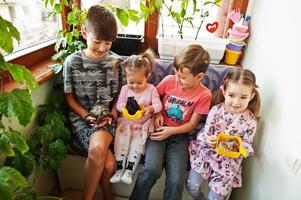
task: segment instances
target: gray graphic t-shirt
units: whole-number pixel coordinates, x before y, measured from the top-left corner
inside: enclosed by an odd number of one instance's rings
[[[91,60],[86,57],[81,50],[70,55],[66,60],[64,64],[64,93],[73,93],[76,100],[89,112],[91,108],[95,103],[97,101],[103,104],[108,107],[114,98],[118,91],[124,81],[121,73],[117,74],[114,74],[112,68],[112,60],[119,57],[115,54],[113,52],[109,52],[105,57],[100,60]],[[84,128],[89,126],[81,117],[74,112],[70,111],[69,118],[72,124],[74,132],[77,132]]]

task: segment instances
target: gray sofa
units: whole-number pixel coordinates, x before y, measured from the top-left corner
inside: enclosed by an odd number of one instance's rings
[[[57,171],[59,180],[60,186],[63,191],[67,189],[76,189],[83,190],[83,168],[86,157],[85,153],[81,149],[76,140],[71,140],[69,152],[65,159],[62,162],[60,169]],[[202,82],[207,87],[212,91],[217,90],[220,86],[225,76],[232,67],[220,65],[214,65],[210,64],[208,69]],[[166,76],[173,73],[173,62],[170,60],[157,59],[155,68],[150,77],[150,83],[156,85]],[[133,183],[131,185],[121,184],[123,183],[113,185],[113,191],[115,199],[128,199],[134,185],[137,174],[137,172],[141,166],[140,165],[136,172]],[[156,184],[152,190],[150,197],[150,199],[157,200],[162,198],[164,187],[165,174],[163,173],[161,177]],[[183,200],[187,200],[192,199],[188,193],[185,188],[183,195]],[[191,135],[193,137],[198,130],[202,127],[201,122],[199,126]],[[102,192],[99,189],[98,192]]]

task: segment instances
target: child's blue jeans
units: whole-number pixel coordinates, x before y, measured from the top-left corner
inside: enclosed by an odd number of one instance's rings
[[[192,169],[191,169],[189,173],[187,181],[187,185],[186,185],[189,192],[195,200],[205,200],[205,195],[202,193],[200,188],[204,180],[201,175]],[[209,193],[207,199],[208,200],[222,200],[225,198],[212,190],[210,188]]]
[[[164,200],[182,200],[182,192],[184,188],[186,173],[187,171],[188,153],[187,147],[188,143],[188,138],[186,134],[172,136],[162,141],[153,141],[148,139],[146,144],[145,159],[144,167],[142,169],[139,173],[137,178],[136,183],[131,195],[130,200],[148,200],[152,188],[161,175],[164,163],[166,174],[165,186],[163,197]]]

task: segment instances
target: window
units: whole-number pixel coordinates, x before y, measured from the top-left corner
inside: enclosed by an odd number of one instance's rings
[[[11,22],[17,28],[20,33],[21,40],[19,44],[14,40],[14,52],[19,52],[22,50],[27,49],[28,51],[29,48],[45,42],[49,45],[49,40],[54,39],[59,29],[60,25],[58,17],[53,17],[49,18],[48,15],[51,10],[45,9],[43,1],[39,0],[32,0],[28,1],[20,0],[6,0],[6,4],[4,1],[1,1],[0,6],[0,12],[2,17],[7,20]]]
[[[95,0],[81,0],[82,6],[85,10],[87,10],[93,5],[98,4],[107,5],[109,4],[123,8],[129,8],[137,10],[139,10],[140,0]],[[143,35],[144,33],[144,21],[142,20],[137,24],[134,22],[130,21],[128,26],[126,27],[122,26],[118,20],[117,19],[118,25],[118,33],[124,34]]]
[[[183,38],[186,39],[191,38],[195,38],[197,30],[200,25],[202,20],[201,13],[205,14],[206,10],[209,14],[209,16],[205,18],[197,37],[203,36],[204,37],[215,37],[215,34],[211,33],[205,29],[207,24],[212,24],[217,21],[219,7],[212,4],[207,5],[202,7],[203,1],[196,1],[198,6],[197,7],[200,11],[193,14],[193,6],[192,1],[190,1],[186,10],[186,17],[194,16],[193,17],[192,25],[193,23],[194,29],[188,21],[184,21],[183,26]],[[165,1],[165,5],[164,3],[162,12],[160,16],[159,25],[159,34],[176,38],[180,37],[178,32],[179,30],[178,26],[174,19],[170,15],[167,8],[172,7],[175,12],[180,13],[180,1]]]

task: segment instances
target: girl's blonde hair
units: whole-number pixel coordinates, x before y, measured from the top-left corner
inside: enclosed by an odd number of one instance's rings
[[[222,92],[222,88],[225,92],[226,91],[228,83],[231,82],[238,83],[252,87],[253,87],[253,91],[255,94],[253,98],[249,103],[248,105],[248,109],[252,112],[254,116],[258,119],[259,117],[258,115],[260,107],[260,97],[257,89],[258,87],[256,84],[256,78],[254,74],[254,73],[249,70],[245,69],[233,69],[228,72],[221,87],[218,91],[213,94],[213,98],[212,105],[215,105],[221,103],[225,101],[224,96]]]
[[[147,49],[143,54],[139,55],[132,55],[128,57],[128,58],[124,60],[120,58],[116,59],[113,63],[113,68],[114,72],[121,66],[123,72],[125,73],[127,71],[124,69],[133,70],[139,70],[144,69],[146,77],[151,73],[154,67],[155,63],[155,56],[154,52],[150,49]]]

